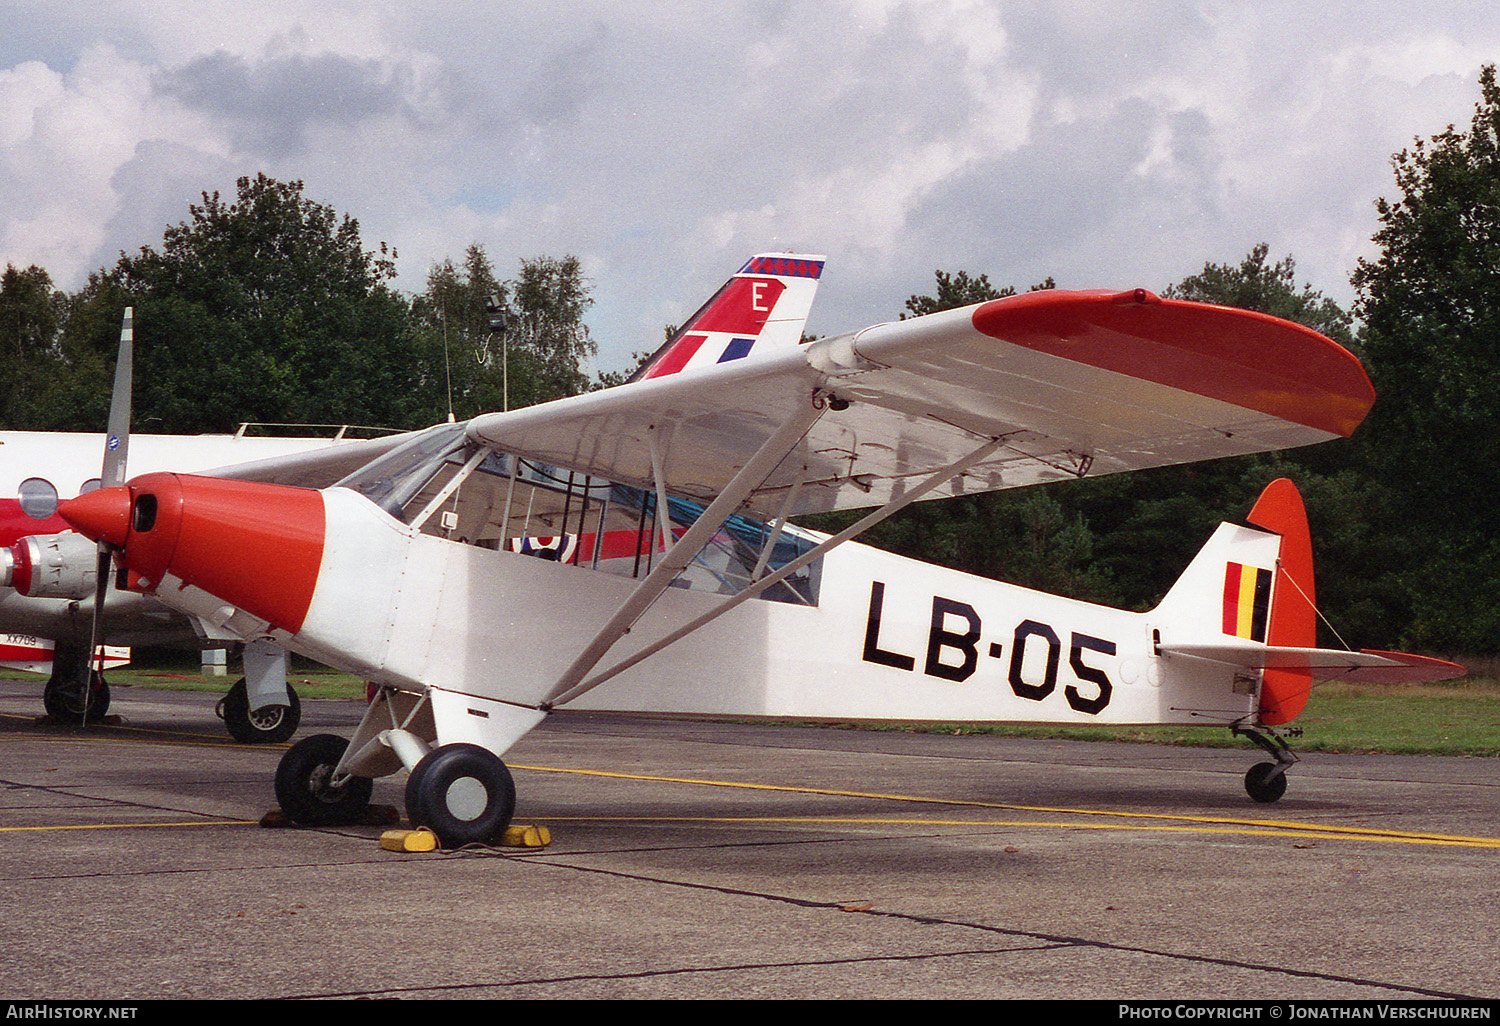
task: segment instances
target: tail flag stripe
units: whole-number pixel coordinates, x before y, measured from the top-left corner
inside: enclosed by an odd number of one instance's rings
[[[1223,599],[1223,633],[1264,643],[1266,638],[1272,579],[1272,572],[1268,569],[1252,567],[1229,561],[1226,565]]]
[[[824,261],[779,255],[758,255],[750,259],[740,270],[739,274],[768,274],[786,277],[806,277],[816,279],[820,278],[824,265]]]

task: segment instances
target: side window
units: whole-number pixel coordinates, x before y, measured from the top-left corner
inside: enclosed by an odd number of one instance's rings
[[[29,517],[36,520],[48,520],[55,514],[59,504],[58,491],[51,482],[42,478],[29,478],[19,485],[19,500],[22,511]]]

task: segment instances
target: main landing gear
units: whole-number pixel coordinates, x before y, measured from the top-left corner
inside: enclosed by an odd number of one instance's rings
[[[373,783],[369,778],[337,773],[338,765],[348,746],[348,741],[335,735],[319,734],[307,737],[290,748],[279,763],[275,777],[275,794],[283,812],[297,823],[309,826],[343,825],[360,821],[364,816],[371,798]]]
[[[1244,784],[1247,794],[1257,802],[1270,804],[1278,801],[1285,793],[1287,784],[1285,774],[1287,769],[1298,760],[1281,733],[1262,725],[1244,725],[1236,724],[1230,728],[1234,734],[1248,738],[1274,756],[1275,762],[1261,762],[1251,767],[1245,775]],[[1292,736],[1300,736],[1300,730],[1293,728],[1286,733]]]
[[[84,647],[58,644],[54,649],[52,673],[44,687],[43,702],[47,715],[55,721],[69,724],[96,723],[102,721],[108,713],[111,696],[109,686],[98,668],[87,668],[90,660]],[[86,673],[89,682],[86,696],[83,681]]]
[[[516,807],[516,791],[510,771],[499,757],[482,745],[460,742],[431,746],[436,731],[427,697],[384,687],[378,691],[352,742],[332,735],[314,735],[295,744],[283,757],[276,773],[275,789],[282,811],[295,822],[314,827],[362,822],[370,800],[373,777],[389,775],[405,767],[410,773],[405,789],[405,805],[411,826],[431,829],[444,849],[499,842],[510,823]]]
[[[290,684],[285,687],[290,704],[268,706],[251,711],[246,678],[240,678],[217,705],[216,713],[224,722],[227,730],[236,741],[245,744],[268,743],[282,743],[291,738],[300,722],[300,699]]]
[[[431,751],[411,771],[405,791],[407,814],[413,826],[425,826],[432,830],[444,848],[458,848],[470,843],[487,844],[499,839],[510,822],[515,810],[516,794],[511,774],[501,759],[476,744],[458,743],[441,746]]]

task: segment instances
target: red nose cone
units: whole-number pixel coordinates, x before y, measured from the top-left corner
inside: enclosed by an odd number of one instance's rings
[[[119,548],[125,544],[130,523],[131,497],[129,489],[124,487],[98,489],[62,503],[58,511],[64,520],[80,533],[93,540],[106,542]]]

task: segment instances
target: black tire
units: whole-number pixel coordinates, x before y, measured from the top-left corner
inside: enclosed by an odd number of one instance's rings
[[[1276,763],[1262,762],[1251,767],[1246,773],[1244,783],[1246,791],[1253,800],[1263,803],[1274,803],[1284,795],[1287,785],[1285,772],[1276,772],[1278,768]]]
[[[236,741],[246,744],[269,743],[281,743],[290,739],[300,723],[300,699],[290,684],[286,689],[290,704],[266,707],[254,713],[249,709],[247,681],[242,677],[230,689],[220,706],[220,712],[229,733]]]
[[[437,836],[442,847],[450,849],[470,844],[490,844],[499,838],[511,821],[515,807],[515,787],[509,770],[497,756],[479,745],[460,743],[442,746],[429,753],[411,771],[405,793],[408,817],[414,827],[428,827]]]
[[[85,707],[83,687],[76,679],[70,680],[54,677],[49,679],[44,688],[43,703],[47,715],[55,721],[70,724],[81,724],[85,722]],[[109,686],[98,670],[90,672],[90,687],[86,711],[87,723],[95,723],[102,721],[108,713],[111,697]]]
[[[331,776],[348,745],[348,740],[334,735],[318,734],[306,738],[291,747],[280,760],[275,777],[275,793],[282,811],[294,821],[305,826],[326,826],[354,823],[364,818],[373,789],[373,781],[364,777],[349,777],[342,787],[330,786]]]

